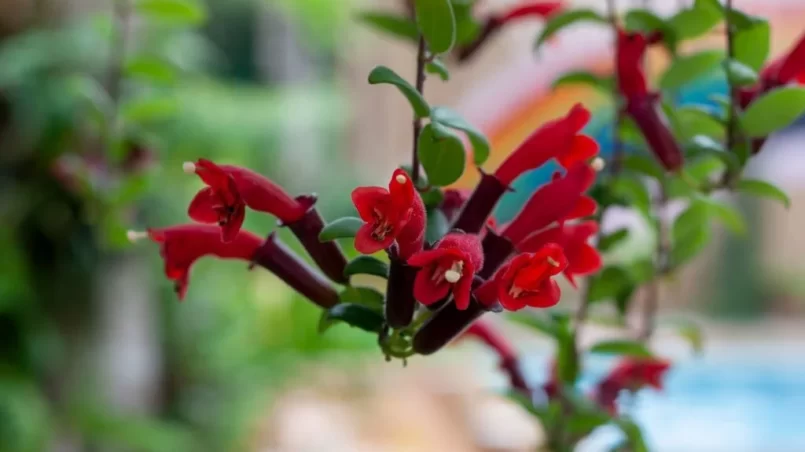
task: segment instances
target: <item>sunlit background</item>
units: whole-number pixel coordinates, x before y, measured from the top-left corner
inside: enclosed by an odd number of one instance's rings
[[[244,263],[201,260],[194,268],[186,301],[180,304],[164,276],[156,245],[127,243],[125,230],[187,222],[186,207],[201,182],[182,173],[181,162],[201,157],[247,166],[267,175],[293,193],[317,192],[322,213],[329,218],[351,214],[350,190],[358,184],[383,184],[391,170],[411,157],[410,108],[395,90],[365,83],[370,68],[383,63],[409,78],[414,74],[415,48],[381,36],[354,20],[361,8],[402,11],[402,2],[394,0],[206,0],[206,16],[180,8],[157,19],[124,5],[111,16],[112,3],[101,0],[2,0],[0,14],[0,451],[532,451],[542,435],[533,418],[498,394],[505,386],[493,356],[476,344],[462,343],[431,358],[412,358],[407,367],[384,361],[372,336],[342,325],[318,334],[319,311],[264,270],[246,271]],[[789,192],[794,202],[790,211],[774,203],[734,198],[748,218],[748,233],[742,237],[719,229],[711,249],[663,286],[656,348],[675,362],[664,393],[643,392],[629,405],[656,451],[748,452],[805,450],[802,411],[805,407],[805,294],[802,229],[805,219],[805,123],[773,138],[749,170],[752,175],[775,182]],[[575,87],[550,90],[552,81],[570,68],[608,69],[608,33],[576,27],[535,54],[531,51],[538,23],[520,23],[500,33],[471,63],[453,68],[449,84],[431,76],[425,89],[429,100],[456,108],[488,134],[494,150],[487,167],[493,168],[533,129],[582,100],[597,114],[588,131],[601,139],[604,154],[610,147],[604,125],[611,117],[611,106],[593,91]],[[737,5],[772,20],[774,53],[782,52],[801,33],[805,10],[802,1],[736,1]],[[522,351],[530,379],[544,381],[552,350],[548,341],[499,319]],[[605,228],[634,227],[634,237],[607,259],[638,259],[650,251],[651,234],[625,209],[606,217]],[[716,76],[682,92],[685,101],[705,102],[710,94],[724,91],[723,81]],[[604,451],[619,433],[604,428],[581,447],[587,452]],[[698,355],[680,333],[691,322],[703,326],[703,350]],[[499,218],[509,219],[528,190],[517,190],[498,207]],[[248,214],[246,228],[263,234],[276,227],[272,217]],[[522,189],[548,181],[550,168],[519,180]],[[604,372],[611,361],[590,360],[587,381]],[[672,11],[685,1],[653,0],[657,11]],[[457,186],[470,188],[478,173],[471,168]],[[577,294],[568,288],[559,309],[572,307]],[[484,0],[483,11],[515,2]],[[604,320],[584,341],[605,333]],[[723,46],[718,35],[700,45]],[[603,9],[604,0],[577,2]],[[603,306],[593,317],[607,317]],[[659,55],[651,67],[665,64]]]

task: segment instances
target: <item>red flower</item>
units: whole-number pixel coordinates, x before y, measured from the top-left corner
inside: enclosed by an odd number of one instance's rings
[[[444,299],[451,290],[458,310],[465,310],[469,305],[471,288],[474,275],[483,267],[484,258],[480,238],[476,235],[452,233],[442,238],[433,249],[416,253],[408,259],[408,264],[415,267],[421,267],[417,274],[414,285],[414,295],[419,302],[425,305],[432,304]]]
[[[805,33],[795,44],[791,50],[764,69],[761,74],[761,78],[768,84],[776,86],[783,85],[793,82],[805,83]]]
[[[228,242],[223,241],[219,228],[208,225],[189,224],[163,228],[149,229],[145,232],[129,231],[129,239],[133,241],[144,238],[149,238],[153,241],[160,244],[160,251],[165,263],[165,273],[168,279],[175,282],[175,290],[180,300],[184,298],[187,290],[190,268],[196,260],[204,256],[211,255],[226,259],[240,259],[251,262],[252,258],[263,243],[263,239],[248,231],[240,231]]]
[[[662,359],[652,358],[639,359],[635,358],[628,358],[623,360],[597,385],[596,398],[599,405],[614,415],[618,412],[615,403],[621,390],[635,392],[646,386],[659,390],[663,389],[663,377],[670,367],[670,362]]]
[[[501,165],[494,174],[505,185],[509,185],[520,175],[525,172],[539,167],[552,158],[556,158],[563,167],[569,168],[578,163],[593,157],[598,154],[598,144],[590,137],[579,134],[591,117],[590,113],[582,104],[576,104],[566,116],[547,123],[537,130],[522,143]]]
[[[188,211],[189,216],[195,221],[209,224],[218,223],[222,228],[221,233],[225,242],[234,239],[241,227],[245,217],[245,207],[275,215],[284,223],[292,223],[302,218],[310,206],[293,199],[281,188],[265,177],[245,168],[228,165],[217,165],[208,160],[200,159],[195,163],[189,162],[184,163],[184,170],[189,173],[196,173],[208,186],[197,193],[191,202]]]
[[[577,215],[579,211],[589,210],[589,201],[581,195],[593,184],[596,172],[587,164],[579,163],[573,167],[562,177],[558,177],[549,183],[539,188],[527,202],[517,217],[503,229],[502,235],[516,245],[532,233],[538,231],[554,222],[566,219],[572,215]]]
[[[684,158],[679,145],[668,125],[668,121],[658,104],[659,97],[654,93],[647,96],[630,99],[627,105],[627,111],[639,128],[653,154],[668,171],[676,171],[684,165]]]
[[[352,200],[360,216],[366,223],[359,230],[355,238],[355,247],[360,253],[371,254],[390,247],[396,239],[400,257],[405,260],[414,253],[421,250],[424,240],[426,216],[424,205],[407,173],[399,168],[393,173],[388,190],[381,187],[358,187],[352,193]]]
[[[497,19],[500,24],[505,24],[519,19],[531,17],[548,18],[562,10],[562,3],[558,1],[532,1],[513,8],[502,15]]]
[[[519,310],[527,306],[539,308],[546,308],[556,305],[560,299],[561,293],[559,285],[551,278],[563,271],[567,267],[568,262],[560,246],[556,244],[547,244],[535,253],[529,253],[519,254],[498,270],[493,279],[484,284],[475,292],[480,302],[489,305],[497,299],[505,309],[513,311]]]
[[[551,243],[555,243],[561,246],[568,261],[568,267],[563,271],[568,280],[575,286],[575,276],[591,274],[599,270],[602,265],[602,260],[598,251],[588,243],[590,237],[598,232],[598,224],[594,221],[587,221],[575,224],[560,224],[530,236],[516,246],[520,252],[534,252]]]
[[[620,92],[628,99],[645,96],[649,93],[643,67],[644,56],[649,44],[645,36],[639,33],[628,33],[620,29],[618,33],[617,50],[617,81]]]

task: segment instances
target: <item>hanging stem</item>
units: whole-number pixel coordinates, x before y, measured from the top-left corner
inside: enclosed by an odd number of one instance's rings
[[[418,92],[422,94],[424,90],[426,55],[426,46],[424,38],[420,36],[418,45],[417,56],[416,78],[415,87]],[[422,120],[415,116],[413,123],[413,139],[412,162],[412,179],[415,186],[418,182],[420,169],[419,168],[418,145],[419,138],[422,127]]]

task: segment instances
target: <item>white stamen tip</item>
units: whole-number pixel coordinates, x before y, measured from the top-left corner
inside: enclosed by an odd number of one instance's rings
[[[407,179],[405,175],[399,174],[395,177],[395,181],[400,184],[405,184],[407,181]]]
[[[559,263],[554,259],[552,257],[548,257],[547,260],[548,264],[555,267],[559,267]]]
[[[600,157],[596,157],[591,163],[591,167],[596,171],[601,171],[605,168],[606,164],[604,160]]]
[[[196,165],[192,162],[187,161],[189,162],[184,162],[182,166],[184,172],[188,174],[192,174],[195,173],[196,169]]]
[[[458,272],[453,270],[449,270],[445,272],[444,276],[445,280],[452,284],[453,283],[455,283],[459,281],[462,275]]]
[[[131,230],[127,231],[127,237],[130,242],[134,243],[140,240],[148,238],[148,233],[143,231],[138,231]]]

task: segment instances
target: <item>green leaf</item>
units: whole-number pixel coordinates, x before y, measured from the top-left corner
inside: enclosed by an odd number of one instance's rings
[[[575,412],[569,419],[567,428],[570,434],[576,436],[585,437],[591,433],[596,429],[609,423],[612,419],[608,414],[602,411],[593,411],[591,412]]]
[[[766,181],[750,179],[744,179],[739,181],[736,187],[737,191],[744,193],[776,200],[783,204],[786,208],[790,208],[791,204],[791,201],[788,195],[780,188]]]
[[[678,219],[674,226],[674,241],[671,253],[671,264],[672,268],[677,268],[696,256],[707,246],[711,239],[711,232],[708,224],[701,225],[697,228],[677,228]]]
[[[750,28],[760,23],[765,22],[765,19],[747,14],[742,11],[734,8],[726,12],[729,23],[739,31]]]
[[[384,294],[375,289],[367,287],[346,287],[339,295],[339,299],[341,303],[347,303],[359,305],[381,312],[384,300]]]
[[[456,46],[465,46],[475,41],[482,29],[482,25],[478,21],[473,13],[474,0],[464,2],[452,0],[454,14],[456,18]]]
[[[660,82],[660,87],[664,90],[676,90],[710,73],[719,66],[724,56],[724,52],[719,50],[707,50],[689,55],[681,56],[674,60],[662,76]]]
[[[734,207],[711,198],[701,198],[700,202],[704,204],[707,209],[710,216],[718,220],[722,223],[732,232],[738,235],[745,235],[747,231],[746,223],[742,214]]]
[[[358,15],[358,20],[379,31],[392,36],[413,42],[417,42],[419,35],[416,23],[412,20],[404,16],[400,15],[371,11],[365,11]]]
[[[410,84],[388,67],[382,66],[378,66],[372,70],[368,78],[368,82],[373,85],[378,84],[390,84],[396,86],[409,102],[414,112],[418,118],[423,118],[428,116],[430,112],[430,108],[421,93],[418,92],[415,87]]]
[[[645,214],[649,214],[651,209],[651,199],[647,188],[642,181],[634,177],[624,176],[619,177],[612,182],[611,190],[617,196],[624,197],[628,202],[636,207]]]
[[[557,338],[561,336],[562,332],[561,330],[550,316],[534,313],[518,312],[507,316],[508,319],[525,326],[538,331],[550,337]]]
[[[444,194],[442,190],[436,187],[431,187],[425,191],[420,193],[421,197],[426,209],[431,209],[436,208],[443,202],[444,198]],[[420,173],[420,177],[422,176]]]
[[[681,140],[685,141],[689,140],[698,135],[704,135],[712,137],[717,140],[723,139],[725,135],[725,125],[720,119],[717,112],[707,106],[699,105],[691,105],[677,108],[675,114],[677,121],[679,136]]]
[[[490,145],[485,135],[471,124],[455,111],[446,107],[433,107],[431,110],[431,120],[447,127],[465,132],[469,138],[470,142],[473,147],[474,159],[475,165],[482,165],[488,158],[490,151]]]
[[[717,154],[726,153],[726,150],[721,142],[717,141],[711,137],[706,135],[695,135],[691,141],[691,145],[696,149],[703,152],[715,153]]]
[[[432,74],[437,74],[443,82],[449,81],[450,77],[449,71],[446,65],[439,59],[437,58],[432,61],[426,64],[425,68],[427,73]]]
[[[765,137],[792,124],[805,113],[805,88],[791,86],[774,89],[753,102],[742,115],[741,121],[744,133],[751,137]]]
[[[723,171],[725,167],[724,161],[718,157],[713,155],[704,155],[687,164],[684,170],[690,178],[700,183],[711,180],[714,173]]]
[[[550,18],[543,28],[535,43],[535,49],[538,49],[546,41],[552,37],[558,32],[567,27],[582,22],[590,22],[602,24],[607,24],[608,20],[593,9],[573,9],[566,12],[555,15]]]
[[[589,293],[589,298],[590,302],[594,302],[606,300],[613,300],[620,306],[624,305],[631,296],[636,287],[630,273],[624,268],[617,266],[608,266],[599,273],[591,277]]]
[[[437,124],[427,124],[421,131],[418,143],[418,150],[420,161],[427,174],[431,184],[437,186],[443,186],[451,184],[460,178],[464,171],[466,157],[462,142],[452,131]]]
[[[612,249],[613,247],[627,238],[629,234],[629,230],[626,228],[622,228],[610,234],[604,235],[600,238],[598,245],[598,249],[603,252],[606,252]]]
[[[389,267],[388,264],[374,257],[365,255],[363,256],[359,256],[348,263],[344,270],[344,276],[348,278],[357,274],[365,274],[388,278]]]
[[[687,40],[701,37],[713,29],[723,18],[723,14],[720,9],[706,2],[697,2],[692,8],[684,9],[673,16],[668,21],[669,27],[675,31],[678,40]]]
[[[664,170],[658,164],[655,159],[642,155],[636,154],[632,154],[625,157],[622,163],[624,168],[629,170],[635,172],[660,180],[664,178],[665,174]]]
[[[733,86],[742,87],[752,85],[758,81],[759,77],[758,73],[751,67],[737,60],[731,60],[727,59],[724,63],[725,72],[729,81]]]
[[[631,452],[648,452],[649,450],[646,444],[640,427],[630,420],[626,418],[620,417],[616,422],[619,427],[623,432],[627,439],[629,445],[628,450]]]
[[[341,321],[351,326],[356,327],[368,332],[380,333],[384,322],[383,316],[376,311],[362,305],[347,303],[341,303],[327,310],[326,321]],[[320,329],[322,324],[320,322]]]
[[[662,18],[650,11],[645,9],[632,9],[627,14],[625,18],[625,27],[628,32],[639,32],[647,35],[653,32],[657,31],[661,32],[666,46],[672,53],[676,53],[677,41],[676,32],[674,28]]]
[[[146,56],[140,56],[129,59],[125,64],[124,73],[127,78],[140,79],[162,84],[170,84],[176,81],[177,77],[175,68],[165,61],[156,57]]]
[[[364,223],[364,221],[356,217],[344,217],[335,220],[325,225],[319,235],[319,241],[324,242],[342,238],[352,238],[356,235],[358,230]]]
[[[414,4],[416,15],[416,20],[418,27],[427,43],[430,51],[435,54],[440,54],[448,52],[453,46],[456,40],[456,21],[452,5],[449,0],[414,0]]]
[[[611,77],[605,77],[586,71],[572,71],[564,74],[554,81],[553,86],[554,89],[567,84],[585,84],[608,94],[612,93],[614,83]]]
[[[579,370],[579,358],[576,345],[572,335],[566,334],[558,336],[557,347],[557,354],[556,358],[557,374],[561,382],[570,385],[574,385],[578,378]]]
[[[596,343],[589,349],[590,353],[598,354],[628,356],[645,358],[646,357],[651,357],[652,353],[648,350],[644,344],[640,342],[631,340],[608,340]]]
[[[735,33],[733,44],[734,59],[740,62],[756,71],[760,71],[769,56],[770,50],[770,36],[771,32],[769,23],[764,21],[742,30]]]
[[[699,202],[692,202],[684,212],[678,216],[674,222],[672,229],[672,242],[676,244],[684,242],[688,236],[698,229],[709,229],[709,212],[705,205]]]
[[[448,231],[450,227],[450,224],[443,212],[438,209],[431,209],[428,213],[427,219],[426,236],[426,241],[429,243],[434,243],[443,237]]]
[[[179,106],[176,98],[165,97],[161,98],[143,98],[135,99],[125,102],[121,107],[121,117],[124,122],[135,123],[147,123],[167,120],[175,116],[179,110]]]
[[[158,21],[175,25],[197,26],[203,24],[207,18],[207,12],[204,7],[203,3],[197,0],[137,0],[135,4],[135,9],[139,14]]]

